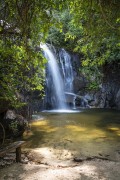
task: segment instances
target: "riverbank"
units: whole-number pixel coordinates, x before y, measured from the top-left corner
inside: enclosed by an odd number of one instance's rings
[[[42,115],[43,119],[39,119],[31,122],[31,131],[24,134],[24,139],[26,142],[22,149],[22,163],[15,163],[15,154],[12,154],[6,157],[6,166],[0,170],[0,180],[119,180],[120,178],[120,125],[119,121],[120,113],[115,111],[97,110],[91,110],[83,112],[70,114],[52,113],[43,113]],[[10,166],[9,159],[13,159],[13,162]]]
[[[110,156],[106,156],[103,154],[98,154],[98,156],[84,157],[75,157],[72,153],[71,151],[61,150],[49,148],[35,148],[24,152],[22,155],[22,163],[14,163],[7,167],[0,169],[0,180],[54,180],[86,180],[119,180],[120,174],[120,151],[113,152],[116,158]]]

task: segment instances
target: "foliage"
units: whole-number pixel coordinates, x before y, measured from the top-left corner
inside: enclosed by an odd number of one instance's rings
[[[0,67],[1,71],[0,78],[0,99],[5,100],[10,102],[13,107],[18,107],[24,105],[20,101],[19,93],[22,93],[23,95],[27,92],[31,92],[36,89],[41,91],[43,89],[44,77],[44,68],[46,61],[43,57],[40,51],[37,50],[39,46],[40,42],[45,40],[47,33],[47,31],[51,25],[54,21],[52,14],[52,9],[58,9],[62,8],[62,0],[57,1],[51,0],[40,1],[36,0],[32,1],[26,0],[1,0],[0,3]]]
[[[81,27],[82,29],[82,38],[78,38],[77,45],[75,49],[76,50],[84,54],[84,58],[85,60],[82,65],[88,65],[92,66],[97,65],[99,66],[104,64],[106,62],[110,62],[116,60],[120,60],[120,49],[119,40],[120,30],[119,26],[120,20],[120,12],[119,10],[120,6],[120,2],[116,0],[116,1],[109,0],[105,1],[101,0],[97,1],[90,0],[92,1],[87,0],[83,1],[79,0],[75,0],[74,2],[70,2],[71,11],[73,15],[73,17],[72,21],[76,28]]]
[[[21,106],[18,95],[20,93],[24,94],[27,92],[31,92],[36,89],[42,90],[44,81],[44,66],[46,62],[42,56],[41,52],[37,50],[41,41],[45,42],[45,38],[49,42],[60,47],[62,46],[70,51],[74,51],[83,54],[83,65],[86,72],[86,69],[91,72],[92,67],[99,67],[106,63],[109,63],[120,60],[120,44],[119,40],[120,30],[120,0],[74,0],[43,0],[45,1],[36,0],[32,1],[28,0],[0,0],[0,67],[1,71],[0,78],[0,99],[6,100],[11,102],[12,106],[16,107]]]
[[[14,136],[17,132],[18,130],[18,122],[16,121],[11,121],[10,125],[9,123],[9,129],[13,132]]]
[[[93,67],[92,65],[92,67],[86,66],[84,67],[79,70],[80,72],[81,73],[85,76],[88,81],[87,86],[87,90],[97,90],[101,87],[103,75],[102,72],[102,70],[96,66]]]
[[[44,59],[41,58],[41,56],[40,52],[34,52],[31,48],[26,51],[25,47],[21,44],[18,45],[13,43],[11,39],[6,38],[6,43],[3,42],[5,41],[1,41],[0,46],[0,59],[1,57],[0,66],[1,72],[0,76],[1,94],[0,92],[1,97],[0,98],[11,102],[11,105],[15,107],[23,105],[24,104],[19,103],[20,98],[17,96],[18,92],[22,93],[24,96],[24,91],[27,92],[36,89],[42,90],[43,86],[42,88],[43,78],[42,80],[43,74],[44,76],[42,69],[40,72],[40,69],[44,67],[44,63],[45,63]]]
[[[55,46],[64,48],[70,50],[68,51],[73,51],[73,50],[75,47],[76,42],[79,36],[80,39],[81,35],[81,27],[76,28],[73,23],[72,21],[73,15],[71,14],[70,13],[68,9],[65,9],[60,12],[56,11],[52,14],[54,14],[54,18],[57,20],[55,21],[60,23],[56,25],[58,26],[55,25],[57,24],[53,24],[53,25],[50,29],[48,34],[47,41],[54,44]]]
[[[114,61],[120,61],[120,44],[119,40],[120,34],[120,10],[119,12],[120,6],[120,1],[116,0],[105,0],[107,1],[101,0],[90,0],[92,1],[86,0],[85,1],[79,0],[74,1],[68,0],[68,4],[67,9],[65,9],[61,12],[56,13],[56,19],[62,24],[61,27],[56,29],[56,27],[52,28],[49,33],[48,40],[49,41],[58,46],[63,45],[61,46],[65,48],[70,51],[74,51],[83,55],[82,57],[83,73],[91,83],[89,88],[97,88],[99,83],[101,83],[102,75],[100,67],[107,63],[111,63]]]

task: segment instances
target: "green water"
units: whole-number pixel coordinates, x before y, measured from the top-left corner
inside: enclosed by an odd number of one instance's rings
[[[76,113],[66,113],[68,114],[62,113],[42,113],[36,114],[36,117],[38,117],[38,120],[33,121],[31,124],[31,130],[32,131],[27,134],[25,134],[24,138],[27,142],[26,147],[29,148],[35,148],[46,147],[53,148],[61,150],[68,150],[74,153],[81,155],[96,155],[100,154],[109,155],[115,156],[115,152],[119,151],[120,149],[120,111],[112,110],[92,109],[88,109],[90,110],[83,110],[82,112]],[[42,120],[41,117],[39,120],[39,116],[42,116]]]

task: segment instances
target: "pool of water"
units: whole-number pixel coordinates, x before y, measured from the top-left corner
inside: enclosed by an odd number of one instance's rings
[[[33,115],[34,119],[31,123],[31,132],[28,132],[30,133],[24,135],[24,138],[27,142],[26,147],[29,148],[37,148],[46,147],[53,148],[61,150],[67,150],[74,154],[85,155],[85,156],[90,155],[101,155],[103,154],[107,156],[110,155],[114,156],[115,151],[116,152],[120,152],[120,111],[112,110],[94,109],[91,109],[87,110],[81,110],[80,112],[72,113],[67,113],[47,112],[43,112]]]

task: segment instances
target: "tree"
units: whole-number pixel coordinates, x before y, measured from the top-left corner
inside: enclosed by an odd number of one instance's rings
[[[100,66],[106,62],[110,62],[114,60],[119,60],[119,47],[120,49],[119,38],[120,8],[120,4],[119,0],[90,0],[74,0],[76,1],[68,0],[47,0],[43,1],[37,0],[32,1],[28,0],[0,0],[0,66],[1,71],[0,78],[0,86],[1,90],[0,94],[0,98],[13,102],[14,106],[18,105],[19,99],[16,94],[24,90],[28,92],[36,88],[42,91],[43,85],[42,87],[44,76],[43,70],[45,62],[46,62],[41,53],[36,47],[39,46],[40,41],[44,42],[47,37],[48,31],[50,28],[48,40],[52,42],[55,36],[57,40],[56,43],[60,46],[62,42],[63,47],[67,47],[68,49],[76,51],[84,55],[83,64],[85,66]]]
[[[25,0],[1,0],[0,3],[0,67],[1,71],[0,78],[0,89],[1,87],[0,95],[0,99],[8,101],[15,107],[19,106],[19,93],[24,91],[29,92],[36,89],[43,90],[43,85],[44,73],[43,71],[46,61],[43,57],[40,51],[37,51],[37,45],[39,48],[40,41],[44,41],[47,35],[47,31],[51,25],[54,21],[52,14],[52,10],[61,8],[62,4],[62,0],[57,1],[51,0],[40,1],[36,0],[35,1]]]
[[[83,1],[84,0],[76,0],[74,1],[68,0],[68,5],[66,10],[65,8],[62,12],[55,13],[57,14],[56,19],[62,23],[60,28],[53,27],[50,31],[48,38],[48,41],[50,41],[54,44],[60,46],[60,44],[69,51],[74,51],[79,53],[83,55],[82,62],[84,74],[88,77],[88,74],[92,76],[93,74],[93,69],[97,69],[98,73],[95,75],[102,78],[102,74],[100,75],[101,68],[104,64],[116,62],[119,63],[120,59],[120,44],[119,40],[120,34],[120,30],[119,26],[120,22],[120,2],[116,0],[105,0],[107,1],[99,0],[90,0],[92,1],[87,0]],[[59,44],[60,41],[62,36],[62,43]]]
[[[92,1],[86,0],[85,1],[79,0],[75,0],[74,2],[70,1],[70,10],[73,15],[73,19],[72,21],[74,25],[76,28],[81,27],[82,29],[83,34],[82,38],[78,38],[77,43],[75,50],[83,53],[85,61],[82,63],[85,65],[92,65],[94,66],[95,64],[100,65],[104,64],[105,62],[109,62],[120,59],[120,53],[119,55],[120,46],[119,42],[120,30],[119,26],[120,22],[120,2],[117,0],[90,0]]]

